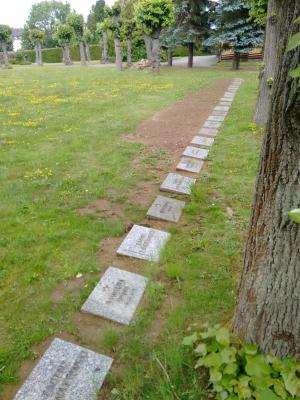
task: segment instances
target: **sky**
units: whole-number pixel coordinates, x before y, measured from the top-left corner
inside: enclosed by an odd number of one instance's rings
[[[23,27],[26,21],[30,11],[32,5],[36,3],[40,2],[40,0],[0,0],[0,24],[5,24],[10,26],[13,28],[19,28]],[[89,13],[91,7],[97,0],[69,0],[68,2],[70,3],[72,8],[78,13],[83,14],[85,19]],[[112,5],[114,2],[114,0],[106,0],[107,5]]]

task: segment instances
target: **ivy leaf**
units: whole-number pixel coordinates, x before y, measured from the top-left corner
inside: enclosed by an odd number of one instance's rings
[[[217,342],[225,346],[228,346],[230,342],[230,339],[228,330],[224,328],[220,328],[216,333],[216,338]]]
[[[222,365],[222,360],[220,354],[221,353],[212,353],[205,357],[204,361],[204,365],[209,368],[212,367],[218,368],[219,367]]]
[[[297,78],[300,77],[300,66],[294,69],[294,70],[290,72],[290,76],[293,78]]]
[[[275,384],[274,382],[274,390],[275,392],[280,398],[285,400],[287,397],[287,392],[284,387],[283,383],[279,380],[277,380]]]
[[[210,368],[210,381],[215,382],[217,382],[221,380],[222,378],[222,373],[216,368]]]
[[[229,375],[237,373],[236,372],[238,367],[236,363],[230,363],[232,364],[228,364],[223,371],[224,374],[229,374]]]
[[[291,219],[295,222],[299,223],[300,225],[300,209],[293,209],[295,210],[291,210],[288,214]],[[299,68],[299,74],[300,72],[300,66]]]
[[[196,341],[197,341],[198,337],[196,333],[193,334],[184,338],[182,342],[182,345],[191,347],[192,346],[193,346]]]
[[[281,398],[276,395],[271,389],[265,386],[266,387],[259,387],[255,393],[255,396],[256,400],[280,400]]]
[[[297,33],[291,37],[288,44],[287,51],[290,51],[294,49],[300,45],[300,32]]]
[[[207,347],[205,343],[201,343],[196,347],[195,352],[195,353],[199,354],[203,356],[205,356],[207,353]]]
[[[249,343],[246,343],[244,346],[245,353],[249,355],[253,355],[257,354],[257,350],[258,350],[257,346],[253,345]]]
[[[285,387],[290,394],[294,396],[296,396],[298,391],[299,388],[300,390],[299,378],[297,378],[295,373],[294,372],[286,373],[283,372],[282,375],[284,381]]]
[[[257,355],[253,357],[249,356],[246,356],[247,363],[245,369],[247,373],[249,376],[260,377],[268,375],[271,373],[271,369],[269,365],[266,361],[263,355]]]

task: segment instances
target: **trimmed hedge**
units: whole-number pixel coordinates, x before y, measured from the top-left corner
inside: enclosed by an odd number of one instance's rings
[[[48,63],[58,63],[62,62],[62,48],[42,48],[42,54],[43,62]],[[24,60],[27,55],[27,60],[34,63],[35,61],[35,50],[18,50],[16,53],[16,60],[20,61]],[[100,45],[90,45],[91,60],[100,60],[101,50]],[[79,46],[71,46],[71,55],[72,61],[80,61],[80,53]]]

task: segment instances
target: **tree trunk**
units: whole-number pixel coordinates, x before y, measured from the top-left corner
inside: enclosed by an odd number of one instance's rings
[[[127,66],[130,67],[132,66],[132,38],[130,37],[128,38],[127,39]]]
[[[160,33],[156,32],[152,35],[151,40],[152,38],[152,61],[151,59],[152,65],[152,71],[155,72],[159,72],[160,68],[160,45],[159,34]]]
[[[39,57],[39,52],[38,41],[35,45],[35,61],[38,66],[40,64]]]
[[[39,47],[39,65],[42,66],[43,64],[42,49],[42,47],[41,42],[38,43]]]
[[[65,46],[64,49],[64,61],[65,65],[69,66],[73,64],[72,63],[70,52],[70,48],[69,46]]]
[[[173,62],[173,54],[172,50],[169,49],[168,52],[168,66],[172,66]]]
[[[108,64],[109,62],[108,54],[108,50],[107,33],[106,32],[102,32],[102,63],[104,64]]]
[[[269,0],[267,19],[267,24],[265,36],[264,54],[263,63],[263,69],[260,74],[259,90],[259,94],[256,105],[256,109],[254,117],[254,121],[257,126],[264,128],[266,124],[269,110],[272,91],[272,87],[267,81],[274,78],[276,64],[277,62],[276,57],[278,37],[278,32],[276,28],[278,17],[277,3],[276,0]]]
[[[115,58],[116,66],[118,70],[122,70],[122,63],[121,48],[120,39],[118,38],[114,38],[115,52]]]
[[[2,47],[3,54],[4,66],[5,68],[9,68],[9,60],[7,51],[7,47],[5,43],[2,43],[1,47]]]
[[[143,33],[143,36],[145,44],[146,50],[147,58],[150,62],[152,59],[152,40],[151,36],[147,35],[148,34]]]
[[[87,62],[90,64],[91,62],[90,48],[88,43],[85,43],[85,49]]]
[[[193,42],[189,42],[188,45],[188,68],[192,68],[193,66],[193,58],[194,46]]]
[[[81,40],[79,43],[80,53],[81,65],[86,66],[86,60],[85,53],[84,44]]]
[[[234,51],[233,63],[232,68],[234,70],[239,70],[240,66],[240,52],[236,51]]]
[[[261,351],[281,357],[293,356],[300,360],[300,225],[290,220],[287,214],[289,210],[300,207],[300,97],[300,92],[296,80],[290,77],[290,71],[298,65],[300,58],[300,47],[291,52],[286,52],[289,37],[297,31],[297,25],[293,23],[300,14],[300,0],[275,0],[278,12],[277,17],[276,34],[279,39],[277,51],[277,63],[272,93],[271,105],[263,143],[259,172],[257,180],[248,238],[246,246],[243,272],[238,294],[238,301],[234,321],[234,332],[246,341],[258,344]]]

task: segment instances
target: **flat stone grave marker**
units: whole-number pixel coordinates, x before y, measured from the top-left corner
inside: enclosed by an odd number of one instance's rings
[[[134,316],[136,309],[143,295],[147,283],[147,279],[140,275],[126,271],[113,267],[109,267],[86,301],[82,306],[81,311],[89,313],[115,321],[119,323],[128,325]]]
[[[215,121],[213,121],[207,120],[203,126],[203,127],[208,128],[219,128],[221,126],[221,122]]]
[[[224,93],[223,97],[226,97],[231,98],[235,96],[235,93],[232,93],[227,91],[227,92]]]
[[[201,146],[210,146],[214,143],[214,139],[212,138],[207,137],[195,136],[192,141],[191,143],[194,144]]]
[[[232,103],[220,101],[219,104],[219,106],[229,106],[227,105],[231,106]]]
[[[228,111],[216,110],[215,109],[212,111],[212,115],[218,116],[222,116],[226,117],[228,113]]]
[[[196,183],[196,179],[172,173],[169,173],[166,178],[160,187],[160,190],[178,194],[182,194],[189,195],[191,194],[191,186]]]
[[[202,128],[199,130],[199,134],[202,135],[210,137],[214,137],[218,135],[219,130],[215,128]]]
[[[100,389],[113,361],[112,358],[99,354],[74,344],[55,338],[41,359],[16,395],[15,400],[79,400],[95,400]]]
[[[228,112],[230,108],[227,104],[225,106],[221,105],[217,105],[214,109],[216,111],[224,111]]]
[[[233,100],[233,98],[224,97],[220,99],[220,101],[225,102],[227,102],[231,104]]]
[[[159,195],[155,200],[151,207],[149,209],[147,213],[148,218],[157,219],[173,222],[178,222],[181,216],[183,209],[185,205],[185,202]]]
[[[219,116],[221,115],[215,116],[216,115],[213,115],[209,116],[207,120],[212,121],[216,121],[223,122],[225,120],[225,116]]]
[[[192,146],[187,146],[182,155],[188,157],[190,157],[203,160],[204,158],[205,160],[209,152],[209,150],[196,147]]]
[[[168,232],[166,232],[138,225],[134,225],[118,249],[117,252],[118,255],[123,255],[140,259],[149,261],[153,261],[158,262],[160,257],[160,252],[163,247],[168,239],[170,235]]]
[[[186,171],[194,173],[199,173],[201,170],[204,164],[204,162],[202,161],[190,158],[183,157],[178,164],[176,168],[178,170]]]

